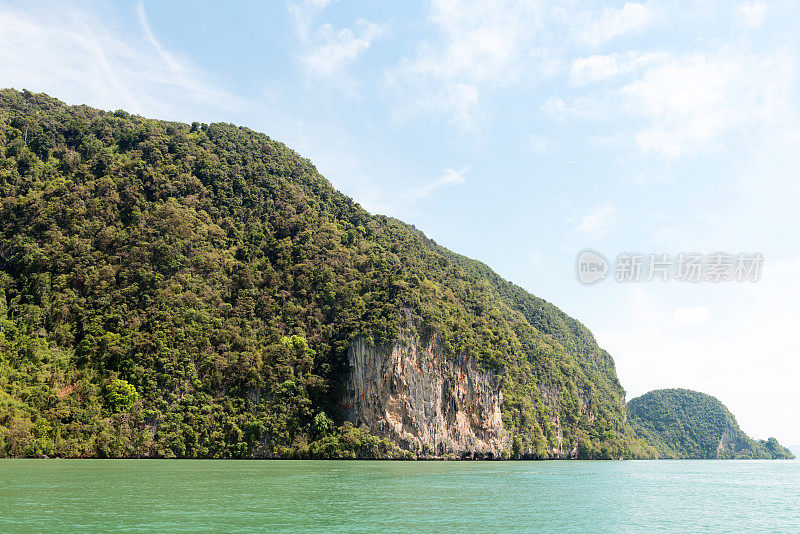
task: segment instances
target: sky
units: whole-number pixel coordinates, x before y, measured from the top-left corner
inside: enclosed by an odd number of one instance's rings
[[[445,247],[482,261],[507,278],[583,322],[613,356],[628,399],[657,388],[684,387],[715,395],[731,409],[745,432],[759,439],[775,436],[785,445],[800,445],[800,351],[795,333],[800,327],[800,95],[797,29],[800,25],[800,4],[791,0],[618,2],[433,0],[424,2],[317,0],[215,2],[0,2],[0,86],[44,92],[67,102],[185,122],[232,122],[266,133],[309,158],[335,186],[371,212],[393,216],[416,226]],[[613,275],[618,255],[721,253],[763,256],[759,280],[746,282],[617,281]],[[581,284],[576,274],[576,257],[589,248],[610,260],[610,277],[592,285]]]

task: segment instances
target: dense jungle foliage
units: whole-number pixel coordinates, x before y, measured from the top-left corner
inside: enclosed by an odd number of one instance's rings
[[[86,457],[408,457],[392,443],[346,423],[340,403],[350,341],[367,334],[375,344],[393,341],[400,335],[401,310],[409,308],[423,331],[440,333],[449,354],[469,354],[499,378],[504,393],[503,420],[512,437],[511,457],[543,458],[560,457],[596,458],[649,457],[655,453],[636,436],[626,421],[624,398],[610,355],[598,348],[589,330],[551,305],[502,279],[483,264],[452,253],[398,220],[371,214],[333,188],[308,161],[268,136],[228,124],[182,124],[64,104],[43,94],[1,90],[0,103],[0,455]]]
[[[774,437],[764,441],[753,440],[740,430],[735,418],[719,400],[707,394],[685,389],[654,390],[628,402],[628,410],[630,421],[636,432],[656,449],[660,458],[711,459],[717,458],[758,459],[794,459],[792,452],[781,446]]]

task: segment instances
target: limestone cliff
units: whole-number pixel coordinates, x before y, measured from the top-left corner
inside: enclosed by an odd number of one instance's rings
[[[421,341],[414,331],[405,334],[400,343],[372,347],[364,337],[357,338],[351,345],[348,354],[350,367],[345,404],[348,420],[357,425],[364,425],[374,434],[391,439],[405,449],[423,456],[437,456],[454,455],[470,457],[497,458],[510,447],[510,440],[501,420],[502,393],[491,374],[478,370],[471,358],[459,356],[446,359],[440,338],[435,334],[426,342]]]

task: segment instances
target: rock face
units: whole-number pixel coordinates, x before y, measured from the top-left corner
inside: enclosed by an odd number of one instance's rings
[[[730,425],[726,425],[718,444],[717,449],[717,457],[724,457],[725,452],[728,450],[735,450],[740,444],[741,440],[738,435],[740,433]]]
[[[373,434],[391,439],[403,448],[424,456],[442,456],[452,454],[469,457],[499,458],[502,451],[510,448],[510,440],[501,420],[502,393],[491,374],[478,370],[471,358],[463,357],[446,358],[439,338],[435,335],[423,344],[415,334],[403,335],[403,342],[381,346],[371,346],[364,337],[358,338],[351,344],[348,355],[350,367],[345,404],[348,420],[357,425],[365,425]]]

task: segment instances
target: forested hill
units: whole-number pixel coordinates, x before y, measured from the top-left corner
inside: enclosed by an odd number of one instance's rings
[[[589,330],[548,303],[503,280],[483,264],[452,253],[400,221],[369,213],[333,188],[307,160],[268,136],[228,124],[182,124],[64,104],[43,94],[1,90],[0,101],[0,455],[161,457],[386,457],[407,455],[394,444],[344,423],[340,402],[348,346],[357,335],[368,335],[374,343],[390,342],[399,336],[401,311],[408,308],[422,331],[439,334],[449,355],[470,355],[502,383],[504,427],[512,434],[511,457],[619,458],[653,455],[626,423],[624,397],[611,357],[597,346]]]
[[[735,418],[719,400],[707,394],[685,389],[654,390],[628,402],[628,410],[631,424],[640,436],[655,447],[660,458],[684,458],[699,459],[732,458],[781,459],[795,458],[791,451],[781,446],[775,438],[770,438],[766,441],[757,441],[750,438],[739,428]]]

